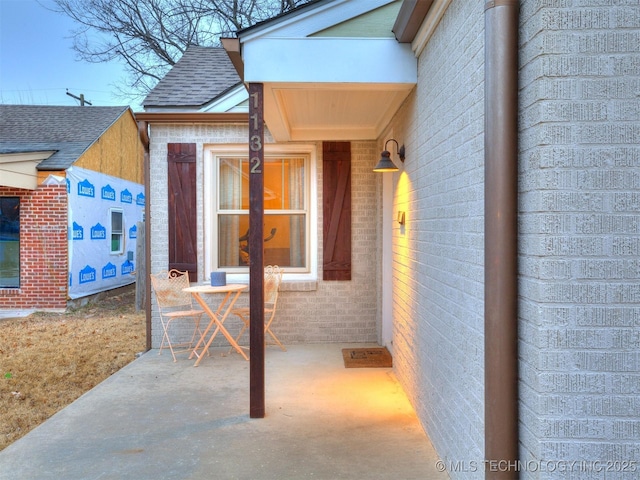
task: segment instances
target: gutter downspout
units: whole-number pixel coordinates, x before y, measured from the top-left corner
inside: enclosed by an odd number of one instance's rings
[[[150,252],[151,248],[150,215],[150,151],[149,124],[145,121],[137,121],[140,140],[143,144],[144,174],[145,206],[145,260],[145,265],[144,270],[146,277],[144,281],[145,289],[145,304],[146,352],[152,349],[152,333],[151,302],[151,287],[149,277],[151,262],[151,257]]]
[[[485,479],[517,479],[519,454],[518,407],[518,268],[517,262],[518,162],[518,54],[519,0],[489,0],[485,5],[485,260]],[[490,462],[500,462],[500,468],[492,469]]]

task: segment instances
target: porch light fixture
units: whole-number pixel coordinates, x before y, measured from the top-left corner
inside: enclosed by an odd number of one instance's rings
[[[400,170],[397,167],[390,158],[391,156],[390,152],[387,149],[387,144],[392,141],[396,143],[397,151],[399,158],[403,163],[405,159],[405,149],[404,145],[399,146],[398,142],[394,139],[390,139],[385,142],[385,150],[381,154],[381,159],[373,170],[375,172],[392,172]]]

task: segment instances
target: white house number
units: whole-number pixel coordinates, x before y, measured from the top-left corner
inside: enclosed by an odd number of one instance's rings
[[[260,152],[263,148],[261,137],[260,135],[252,135],[250,138],[249,147],[251,152]],[[257,156],[252,156],[250,159],[250,174],[262,174],[261,163],[261,159]],[[252,122],[252,130],[257,131],[259,127],[258,122],[258,114],[255,113],[249,117]],[[250,95],[253,98],[254,108],[259,108],[259,92],[255,92]]]

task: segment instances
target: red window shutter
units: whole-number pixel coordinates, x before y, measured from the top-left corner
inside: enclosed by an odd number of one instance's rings
[[[350,142],[323,142],[323,149],[323,273],[323,280],[351,280],[351,185],[350,181],[351,167]]]
[[[189,272],[190,281],[197,281],[197,242],[196,177],[196,144],[170,143],[168,147],[168,220],[169,250],[169,269],[176,269]]]

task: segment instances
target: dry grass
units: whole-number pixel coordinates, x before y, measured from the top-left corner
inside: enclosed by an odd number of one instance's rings
[[[24,435],[83,394],[133,360],[136,354],[145,350],[145,313],[135,311],[133,290],[118,296],[110,297],[63,314],[37,313],[25,318],[0,320],[0,418],[0,450]]]

